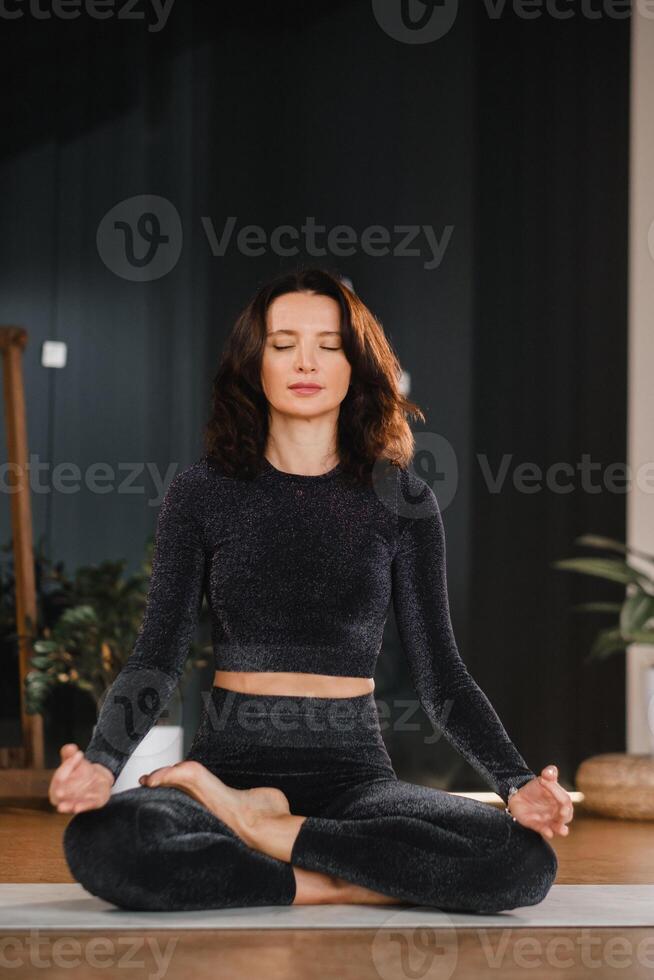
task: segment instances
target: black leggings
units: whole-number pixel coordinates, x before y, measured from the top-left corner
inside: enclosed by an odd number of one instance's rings
[[[238,788],[273,785],[286,793],[292,814],[305,816],[287,863],[249,847],[233,830],[183,790],[173,787],[139,787],[114,793],[105,806],[73,815],[64,833],[64,851],[72,874],[89,892],[119,907],[140,910],[184,910],[292,904],[297,890],[293,866],[332,875],[410,903],[454,911],[493,912],[541,903],[554,881],[558,867],[555,851],[542,835],[513,821],[502,808],[398,779],[383,742],[374,693],[340,698],[252,695],[213,686],[187,758],[196,759],[229,785]]]

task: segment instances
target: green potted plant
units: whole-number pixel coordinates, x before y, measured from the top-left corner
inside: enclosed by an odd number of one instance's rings
[[[0,648],[4,667],[3,678],[4,682],[0,688],[0,714],[3,724],[3,744],[20,746],[21,742],[20,703],[19,679],[20,675],[19,658],[19,636],[16,619],[16,589],[13,542],[10,538],[0,548]],[[47,583],[62,572],[61,565],[53,566],[44,553],[43,534],[33,549],[33,559],[38,626],[27,616],[27,632],[31,640],[39,630],[45,629],[53,624],[61,612],[62,604],[66,602],[63,590],[52,590]],[[53,708],[60,711],[60,705],[49,703],[45,718],[47,728]]]
[[[109,560],[93,565],[79,567],[71,579],[67,577],[61,564],[50,568],[40,595],[49,597],[49,607],[57,606],[57,617],[40,617],[34,634],[32,666],[25,679],[27,711],[31,713],[43,713],[51,694],[60,685],[74,686],[92,697],[97,714],[109,689],[133,650],[145,610],[149,580],[151,575],[154,538],[152,534],[147,540],[144,558],[138,570],[129,576],[125,574],[126,560]],[[140,772],[181,761],[183,751],[182,703],[179,689],[173,696],[156,724],[139,744],[114,785],[114,792],[139,784],[135,766]],[[185,664],[185,676],[195,668],[206,666],[211,648],[195,642]]]
[[[601,578],[623,585],[625,592],[623,601],[590,601],[573,606],[575,610],[610,615],[614,621],[599,629],[585,660],[604,660],[613,654],[624,652],[631,643],[654,647],[654,555],[609,537],[587,534],[574,540],[579,545],[608,551],[611,556],[570,558],[552,562],[553,567]],[[575,783],[585,794],[585,803],[592,809],[605,815],[635,818],[654,818],[654,662],[645,669],[644,704],[653,751],[648,755],[609,753],[584,760],[577,771]],[[632,564],[630,558],[638,559],[644,566]]]

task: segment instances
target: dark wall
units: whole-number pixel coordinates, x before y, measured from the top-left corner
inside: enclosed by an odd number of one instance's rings
[[[424,429],[447,439],[458,462],[453,500],[444,510],[452,613],[461,652],[532,766],[555,760],[569,779],[578,756],[622,739],[622,702],[605,693],[607,730],[571,709],[581,692],[588,705],[601,683],[579,673],[579,635],[571,637],[570,586],[546,571],[548,559],[568,550],[587,514],[579,496],[491,497],[480,487],[476,452],[507,452],[529,459],[580,452],[592,430],[602,452],[624,454],[624,380],[618,375],[601,410],[612,417],[612,430],[594,426],[591,374],[624,348],[624,173],[628,30],[613,21],[595,63],[591,55],[600,32],[589,23],[517,31],[466,6],[447,35],[432,44],[403,45],[380,29],[367,2],[249,3],[244,11],[178,1],[164,30],[154,34],[138,21],[12,22],[3,26],[2,80],[13,92],[4,105],[0,257],[3,321],[24,324],[31,334],[25,360],[31,451],[50,464],[108,462],[118,473],[111,493],[34,494],[35,530],[44,533],[51,555],[72,565],[121,556],[138,563],[161,497],[147,468],[135,481],[139,493],[118,492],[120,466],[149,463],[161,480],[199,455],[212,373],[234,316],[262,279],[297,262],[325,264],[349,276],[389,333],[428,420]],[[429,226],[439,240],[449,225],[451,236],[440,265],[432,269],[424,234],[412,243],[420,255],[295,256],[245,255],[232,242],[223,256],[212,255],[202,218],[211,219],[219,236],[229,216],[236,217],[235,235],[244,225],[300,227],[310,215],[327,228],[346,223],[359,235],[370,225],[384,225],[397,245],[396,225]],[[183,231],[181,254],[170,273],[154,281],[130,282],[105,266],[96,247],[98,224],[114,204],[138,194],[162,195],[178,209]],[[388,733],[400,769],[458,786],[484,785],[445,744],[426,745],[420,734]],[[412,694],[391,620],[377,680],[380,697]],[[69,365],[61,372],[39,367],[39,347],[45,338],[69,343]],[[541,684],[536,701],[540,728],[535,730],[531,680],[555,669],[556,693]],[[612,498],[597,513],[619,529],[624,502]],[[583,251],[592,239],[613,235],[606,253]],[[604,278],[601,298],[592,288],[608,261],[618,273]],[[547,173],[547,190],[529,178],[534,165]],[[530,342],[529,374],[514,384]],[[582,293],[569,262],[583,265]],[[598,196],[610,199],[609,209],[590,211]],[[581,396],[577,375],[589,372]],[[521,612],[507,624],[507,609]]]
[[[577,765],[588,755],[625,749],[625,689],[624,656],[585,664],[596,629],[610,624],[605,617],[572,612],[573,604],[594,599],[621,600],[622,588],[550,568],[552,560],[597,552],[573,546],[574,539],[589,532],[625,540],[625,495],[606,488],[610,465],[626,460],[628,143],[629,139],[629,21],[604,18],[524,21],[510,15],[495,21],[480,17],[474,376],[475,429],[473,448],[497,475],[504,457],[510,462],[501,492],[492,493],[480,464],[476,466],[470,531],[475,547],[471,624],[480,677],[496,680],[496,703],[533,767],[557,761],[564,777],[572,781]],[[528,493],[515,488],[511,480],[522,463],[536,464]],[[591,480],[581,477],[585,456],[594,467]]]

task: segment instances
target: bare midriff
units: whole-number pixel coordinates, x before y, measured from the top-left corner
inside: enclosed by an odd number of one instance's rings
[[[213,685],[248,694],[269,694],[335,698],[356,696],[372,692],[375,686],[373,678],[338,676],[311,673],[293,672],[272,672],[215,670]]]

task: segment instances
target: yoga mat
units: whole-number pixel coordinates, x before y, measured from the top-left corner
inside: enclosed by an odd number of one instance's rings
[[[88,893],[77,883],[47,884],[11,884],[0,884],[0,931],[36,928],[72,932],[85,930],[208,929],[313,929],[444,927],[593,927],[654,926],[654,884],[553,885],[544,902],[492,915],[446,912],[423,906],[318,905],[308,906],[275,906],[178,912],[134,911],[120,909]]]

